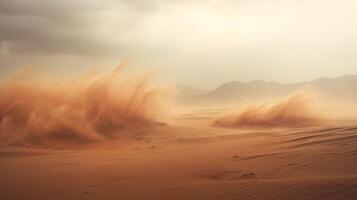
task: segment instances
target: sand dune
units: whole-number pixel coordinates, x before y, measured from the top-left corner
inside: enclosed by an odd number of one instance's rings
[[[143,199],[193,199],[221,200],[240,199],[258,200],[263,199],[291,199],[301,200],[328,199],[332,200],[353,199],[357,196],[357,128],[354,122],[332,122],[328,124],[311,127],[291,128],[282,128],[230,129],[206,126],[210,119],[204,118],[191,118],[196,115],[214,118],[217,112],[204,110],[178,115],[174,118],[175,124],[160,127],[130,142],[123,143],[109,142],[99,148],[88,148],[80,150],[46,150],[15,147],[2,147],[0,151],[0,189],[1,199],[126,199],[130,200]]]

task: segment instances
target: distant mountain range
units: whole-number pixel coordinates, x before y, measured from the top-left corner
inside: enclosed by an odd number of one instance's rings
[[[223,84],[211,91],[206,91],[190,86],[177,86],[178,93],[176,97],[178,102],[182,104],[198,104],[221,103],[232,103],[237,102],[280,98],[285,97],[295,92],[304,88],[312,89],[314,91],[325,97],[332,97],[345,98],[357,102],[357,75],[346,75],[341,77],[331,78],[320,78],[312,81],[287,84],[257,80],[248,82],[244,82],[234,81]]]

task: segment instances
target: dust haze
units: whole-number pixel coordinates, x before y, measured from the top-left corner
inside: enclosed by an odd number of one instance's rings
[[[357,0],[113,0],[0,0],[0,200],[317,200],[357,200]]]
[[[298,93],[284,99],[274,105],[252,105],[237,114],[231,114],[219,117],[214,121],[213,125],[217,126],[230,127],[288,127],[307,127],[317,125],[322,123],[324,117],[314,112],[313,104],[307,93]]]
[[[107,73],[100,73],[94,70],[71,80],[52,80],[25,69],[9,77],[0,85],[0,172],[0,193],[2,199],[109,199],[126,199],[131,200],[154,199],[192,200],[196,199],[225,200],[235,196],[239,199],[256,200],[272,199],[315,200],[317,192],[323,200],[349,199],[357,195],[356,148],[356,139],[355,96],[351,92],[354,86],[354,76],[314,81],[310,83],[287,85],[259,81],[244,83],[237,82],[224,84],[213,91],[200,90],[193,87],[178,86],[174,89],[164,82],[155,82],[155,78],[145,72],[138,73],[126,73],[124,63]]]
[[[47,147],[48,148],[72,146],[89,143],[104,142],[122,136],[126,133],[135,132],[143,128],[147,128],[164,122],[160,117],[164,112],[166,105],[164,105],[168,94],[165,90],[153,85],[148,75],[131,76],[122,72],[125,62],[112,71],[106,74],[100,75],[89,73],[70,81],[46,81],[40,78],[29,77],[31,69],[19,72],[0,85],[0,130],[1,140],[14,145]]]
[[[239,129],[254,128],[262,129],[269,128],[298,128],[322,126],[332,120],[342,120],[353,115],[354,103],[343,103],[336,98],[321,96],[318,90],[299,89],[286,96],[272,94],[263,98],[253,97],[243,100],[236,100],[230,99],[230,103],[225,103],[219,98],[213,98],[208,105],[200,96],[203,92],[197,93],[191,90],[187,93],[178,89],[179,93],[185,94],[175,94],[175,89],[164,84],[153,84],[152,76],[147,73],[139,74],[131,74],[125,72],[126,61],[111,71],[104,74],[94,70],[84,74],[72,80],[61,80],[53,81],[45,80],[43,76],[36,76],[31,68],[24,68],[11,76],[0,85],[0,135],[1,141],[7,144],[18,146],[50,148],[75,148],[79,146],[102,143],[129,138],[134,138],[148,132],[155,132],[155,127],[164,126],[170,131],[174,130],[177,122],[185,125],[189,124]],[[180,96],[191,96],[189,99],[195,99],[201,106],[197,107],[197,102],[192,105],[178,103],[183,100]],[[338,109],[350,110],[334,115],[330,114]],[[172,101],[175,97],[177,101]],[[195,111],[195,107],[200,109]]]

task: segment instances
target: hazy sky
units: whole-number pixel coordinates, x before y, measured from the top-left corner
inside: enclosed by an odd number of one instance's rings
[[[353,73],[357,74],[357,0],[200,0],[70,0],[0,0],[0,78],[22,66],[41,66],[51,73],[64,74],[79,73],[89,68],[100,66],[114,66],[124,59],[128,59],[140,64],[144,71],[153,71],[180,84],[189,84],[204,88],[212,88],[223,82],[234,80],[246,81],[258,79],[286,82],[304,81],[324,76],[330,77]]]

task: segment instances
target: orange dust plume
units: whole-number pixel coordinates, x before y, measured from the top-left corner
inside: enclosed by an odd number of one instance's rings
[[[5,82],[0,85],[0,141],[17,145],[51,147],[75,144],[83,144],[103,141],[117,137],[124,133],[146,128],[151,125],[158,124],[159,116],[163,110],[165,97],[166,93],[159,88],[152,85],[149,78],[145,76],[138,78],[124,76],[119,66],[109,74],[92,76],[94,75],[83,76],[75,80],[69,81],[62,81],[54,83],[38,79],[27,81],[18,77]]]
[[[265,105],[255,106],[251,106],[247,108],[242,112],[237,114],[232,114],[216,118],[213,124],[215,126],[244,128],[255,127],[299,127],[312,126],[321,123],[321,117],[314,112],[312,108],[310,99],[304,94],[300,93],[291,96],[288,98],[281,101],[274,105],[270,106]]]

